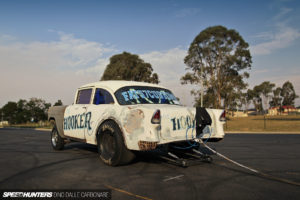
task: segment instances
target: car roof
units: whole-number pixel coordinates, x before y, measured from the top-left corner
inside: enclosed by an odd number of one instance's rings
[[[168,89],[164,87],[156,84],[147,83],[143,82],[132,81],[114,80],[110,81],[100,81],[92,83],[86,84],[80,87],[79,89],[85,88],[88,87],[93,87],[108,88],[113,92],[114,92],[120,88],[127,86],[140,86],[157,87],[166,89]]]

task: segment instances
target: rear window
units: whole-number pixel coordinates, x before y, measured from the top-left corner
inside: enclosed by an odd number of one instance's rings
[[[76,104],[90,104],[91,97],[92,93],[92,89],[82,89],[84,90],[79,90],[78,93],[77,97]]]
[[[172,92],[166,89],[154,87],[136,86],[127,86],[122,88],[121,88],[115,92],[116,99],[117,99],[120,105],[144,104],[174,104],[178,105],[180,103],[179,102],[176,97],[172,94]]]
[[[103,104],[113,104],[114,102],[112,95],[107,91],[103,89],[97,88],[95,93],[94,102],[92,102],[96,105]]]

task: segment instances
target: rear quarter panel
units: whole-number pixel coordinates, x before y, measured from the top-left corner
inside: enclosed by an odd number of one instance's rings
[[[221,139],[219,138],[224,138],[225,134],[223,128],[223,126],[225,122],[219,121],[220,117],[224,110],[220,109],[206,109],[210,116],[212,120],[212,124],[211,126],[207,126],[204,128],[202,137],[203,139],[210,138],[216,138]]]
[[[68,106],[53,106],[49,108],[48,113],[48,120],[54,120],[58,131],[59,135],[64,138],[65,137],[64,134],[63,126],[64,120],[64,114],[67,107]]]

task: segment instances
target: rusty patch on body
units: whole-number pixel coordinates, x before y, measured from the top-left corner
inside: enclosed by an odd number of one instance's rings
[[[152,150],[156,148],[157,147],[157,143],[159,142],[153,142],[143,141],[139,141],[138,144],[140,150],[144,151],[148,150]]]
[[[126,117],[126,121],[124,126],[125,130],[129,133],[133,133],[136,130],[140,128],[144,118],[144,114],[142,110],[138,109],[137,110],[133,110],[128,113]]]

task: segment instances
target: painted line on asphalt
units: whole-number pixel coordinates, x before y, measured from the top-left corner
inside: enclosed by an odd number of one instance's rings
[[[164,182],[169,181],[174,179],[178,179],[184,176],[185,175],[179,175],[177,176],[168,178],[163,180]]]
[[[106,187],[113,190],[126,194],[130,196],[132,196],[140,199],[149,200],[153,200],[150,198],[146,197],[131,193],[127,191],[117,188],[114,187],[109,185],[103,185]]]

